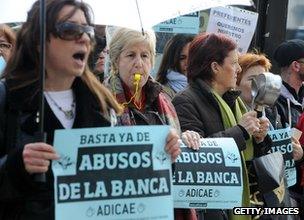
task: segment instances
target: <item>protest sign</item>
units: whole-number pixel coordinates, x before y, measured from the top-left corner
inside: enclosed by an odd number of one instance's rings
[[[268,131],[268,133],[271,138],[273,142],[271,149],[272,152],[276,152],[278,151],[282,153],[284,159],[285,165],[285,173],[287,181],[287,185],[288,187],[294,185],[296,182],[296,172],[295,163],[293,159],[293,155],[292,153],[293,149],[291,141],[291,131],[290,127],[289,127],[281,129]]]
[[[199,26],[200,22],[199,17],[199,12],[194,12],[189,14],[170,19],[165,21],[158,24],[153,27],[153,30],[157,32],[174,33],[197,34],[199,31]]]
[[[52,167],[54,175],[55,207],[55,216],[57,220],[66,219],[80,220],[115,219],[173,219],[173,201],[171,193],[171,158],[164,152],[165,141],[169,131],[169,126],[136,126],[128,127],[119,127],[93,128],[83,129],[61,130],[55,130],[54,147],[60,156],[60,160],[52,162]]]
[[[235,207],[241,206],[243,185],[242,180],[242,165],[240,155],[236,144],[233,138],[205,138],[201,140],[201,147],[199,151],[195,151],[186,147],[182,147],[182,152],[177,159],[175,165],[175,169],[173,179],[173,186],[174,208],[192,208],[215,209],[231,209]]]
[[[235,40],[238,46],[239,53],[246,53],[249,47],[251,41],[254,34],[257,22],[258,17],[257,13],[234,7],[227,6],[225,7],[221,7],[211,8],[209,20],[206,32],[213,33],[221,33],[226,35],[230,37]]]

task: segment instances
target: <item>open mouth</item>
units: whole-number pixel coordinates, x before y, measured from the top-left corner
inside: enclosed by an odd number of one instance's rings
[[[85,57],[85,53],[83,52],[78,52],[74,54],[73,57],[73,58],[77,60],[84,61]]]

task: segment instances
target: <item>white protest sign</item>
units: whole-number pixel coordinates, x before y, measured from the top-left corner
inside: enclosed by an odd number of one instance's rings
[[[199,23],[200,25],[199,16],[199,12],[195,12],[193,13],[175,18],[170,19],[166,21],[162,22],[152,28],[157,32],[176,33],[180,33],[197,34],[199,31]]]
[[[231,209],[235,207],[241,206],[242,202],[243,183],[242,180],[242,166],[240,154],[237,146],[233,138],[203,138],[201,141],[201,147],[198,152],[183,146],[182,151],[176,160],[173,181],[173,186],[174,208],[192,208],[215,209]]]
[[[281,129],[268,131],[268,133],[272,140],[272,143],[271,152],[281,152],[283,156],[285,164],[285,173],[287,181],[287,186],[289,187],[295,184],[296,184],[297,175],[295,166],[295,162],[293,158],[293,147],[291,141],[291,131],[290,127],[289,127]]]
[[[251,41],[254,34],[257,22],[258,17],[258,13],[252,12],[247,10],[241,9],[234,7],[228,6],[226,7],[217,7],[211,9],[210,14],[209,20],[206,32],[213,33],[221,33],[226,35],[230,37],[235,40],[238,45],[238,49],[240,53],[246,53],[249,47]]]
[[[166,138],[169,132],[169,126],[127,126],[123,127],[112,127],[77,129],[55,130],[54,146],[57,152],[60,156],[60,160],[52,162],[52,167],[54,175],[55,211],[55,219],[60,220],[64,219],[83,220],[88,219],[92,220],[103,219],[115,220],[130,219],[166,219],[170,220],[173,219],[173,202],[171,185],[172,185],[171,159],[164,149]]]

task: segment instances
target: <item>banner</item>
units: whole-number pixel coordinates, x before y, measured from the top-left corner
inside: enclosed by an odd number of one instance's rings
[[[60,160],[52,162],[52,167],[54,174],[55,208],[55,216],[57,220],[65,219],[82,220],[113,219],[117,220],[124,219],[173,219],[173,202],[171,190],[171,158],[164,152],[165,141],[169,131],[169,126],[134,126],[126,127],[111,127],[64,130],[55,130],[54,146],[57,152],[60,156]]]
[[[199,12],[193,12],[193,13],[174,18],[168,20],[160,23],[152,27],[155,32],[173,33],[198,34],[199,30],[200,21],[199,18]]]
[[[226,35],[230,37],[235,40],[238,46],[239,53],[246,53],[248,49],[255,31],[256,25],[257,25],[258,13],[253,12],[238,8],[229,6],[225,7],[221,7],[211,8],[210,13],[209,20],[206,32],[213,33],[221,33]]]
[[[242,192],[243,188],[242,177],[242,164],[238,148],[233,138],[205,138],[201,140],[201,147],[199,151],[195,151],[184,146],[182,148],[182,152],[176,160],[173,181],[173,186],[174,208],[189,208],[212,209],[231,209],[234,207],[242,206]]]
[[[296,172],[295,163],[293,159],[293,155],[292,153],[293,149],[291,141],[291,131],[290,127],[287,127],[287,128],[275,130],[268,131],[268,133],[271,138],[273,142],[273,144],[271,150],[272,152],[276,152],[278,151],[282,153],[284,159],[285,165],[285,173],[287,181],[287,185],[288,187],[294,185],[296,182]]]

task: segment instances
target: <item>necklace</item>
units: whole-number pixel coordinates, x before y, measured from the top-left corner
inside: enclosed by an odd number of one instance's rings
[[[73,101],[71,105],[71,109],[69,110],[65,110],[60,106],[56,102],[50,95],[50,94],[47,93],[49,92],[45,92],[45,93],[52,102],[60,111],[64,113],[66,119],[69,120],[70,120],[74,119],[75,115],[73,109],[74,111],[75,105],[75,99],[73,99]]]

